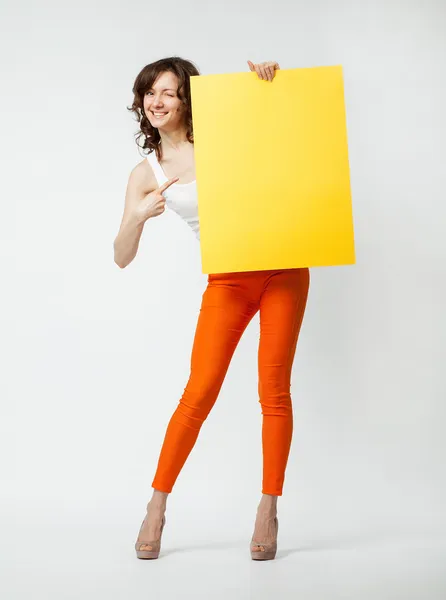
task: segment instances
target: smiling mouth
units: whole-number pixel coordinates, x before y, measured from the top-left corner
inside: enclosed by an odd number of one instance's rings
[[[164,117],[168,113],[156,113],[152,111],[149,112],[157,119],[160,119]]]

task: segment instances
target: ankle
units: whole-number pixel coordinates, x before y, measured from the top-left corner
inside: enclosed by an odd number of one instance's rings
[[[163,492],[156,490],[154,490],[154,492],[148,504],[154,509],[158,509],[164,511],[166,510],[167,499],[168,493]]]
[[[261,499],[257,509],[257,513],[265,517],[272,517],[276,516],[277,512],[277,496],[273,496],[264,494]]]

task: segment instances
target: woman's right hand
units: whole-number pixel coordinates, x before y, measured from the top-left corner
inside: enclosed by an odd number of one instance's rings
[[[140,223],[145,222],[147,219],[161,215],[165,210],[165,204],[166,200],[164,196],[162,195],[164,191],[179,180],[178,176],[170,179],[161,186],[143,197],[143,198],[135,208],[135,216]]]

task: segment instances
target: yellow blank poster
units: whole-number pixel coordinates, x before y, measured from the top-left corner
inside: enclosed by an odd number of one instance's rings
[[[216,273],[351,264],[355,262],[353,225],[342,70],[341,66],[277,70],[273,82],[263,81],[254,72],[192,76],[191,85],[202,268],[202,273]]]

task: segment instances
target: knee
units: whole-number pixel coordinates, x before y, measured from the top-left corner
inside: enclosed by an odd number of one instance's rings
[[[199,430],[201,426],[208,416],[211,409],[218,395],[218,389],[214,386],[203,381],[196,383],[189,381],[179,402],[176,412],[176,418],[184,425]]]
[[[278,414],[288,416],[292,410],[292,402],[290,390],[290,384],[286,384],[274,380],[266,383],[261,381],[259,383],[259,401],[262,407],[262,414]]]

